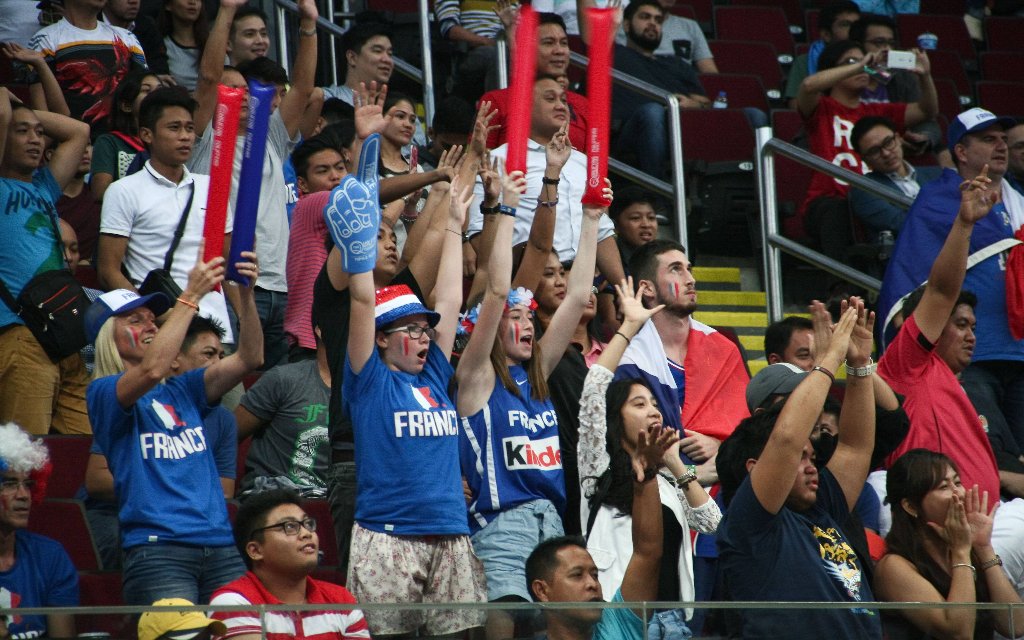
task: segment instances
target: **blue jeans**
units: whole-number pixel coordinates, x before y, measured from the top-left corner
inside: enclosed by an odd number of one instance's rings
[[[540,543],[546,540],[564,535],[562,523],[555,506],[548,500],[536,499],[503,511],[485,527],[472,535],[473,548],[478,558],[483,564],[487,580],[488,601],[495,601],[512,596],[517,596],[526,602],[531,599],[526,580],[525,563],[531,551]]]
[[[126,605],[147,606],[160,599],[173,597],[186,599],[196,604],[207,604],[216,589],[242,576],[247,570],[234,546],[212,547],[201,547],[164,543],[155,543],[133,547],[125,551],[123,565],[123,597]]]
[[[288,293],[272,291],[256,287],[254,291],[254,297],[264,336],[264,362],[260,370],[266,371],[279,363],[286,362],[289,348],[283,326]]]
[[[655,612],[648,624],[648,640],[686,640],[692,637],[693,633],[687,625],[681,608]]]

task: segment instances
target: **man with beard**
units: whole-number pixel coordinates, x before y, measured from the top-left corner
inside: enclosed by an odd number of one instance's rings
[[[655,52],[660,44],[665,11],[656,0],[637,0],[625,8],[623,25],[627,41],[626,46],[616,45],[614,53],[614,68],[640,80],[676,94],[682,108],[708,108],[710,104],[694,68],[677,56],[656,56]],[[613,87],[612,121],[618,129],[615,152],[635,155],[635,165],[643,171],[657,177],[665,177],[668,173],[668,140],[664,107],[661,102],[647,98],[617,84]]]
[[[680,450],[685,462],[696,463],[695,471],[702,485],[709,486],[717,482],[716,457],[720,443],[731,435],[737,424],[749,415],[744,394],[749,378],[738,350],[730,340],[714,329],[692,318],[697,306],[696,282],[683,246],[672,240],[655,240],[638,248],[630,258],[628,269],[638,287],[648,284],[642,302],[649,307],[664,305],[664,310],[654,316],[634,338],[616,372],[616,378],[637,377],[647,380],[661,408],[665,424],[681,430]],[[701,535],[696,539],[694,570],[696,600],[710,600],[715,582],[717,554],[713,535]],[[691,626],[699,635],[702,625],[701,611],[696,611]]]

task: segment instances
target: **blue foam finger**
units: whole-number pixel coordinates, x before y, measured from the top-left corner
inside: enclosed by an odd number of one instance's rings
[[[357,177],[348,174],[332,191],[328,202],[324,209],[325,222],[333,240],[341,253],[343,270],[348,273],[364,273],[372,270],[376,261],[377,233],[380,223],[380,207],[377,192],[378,181],[377,168],[380,145],[380,134],[374,134],[364,142],[360,155]]]

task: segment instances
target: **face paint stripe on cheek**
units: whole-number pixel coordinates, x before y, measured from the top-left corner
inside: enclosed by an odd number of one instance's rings
[[[679,296],[680,287],[679,287],[678,283],[673,282],[671,285],[672,292],[673,296],[673,299],[677,299]]]
[[[512,336],[514,344],[518,344],[520,340],[520,327],[518,322],[512,322]]]
[[[407,334],[403,338],[403,355],[408,357],[410,350],[410,345],[409,347],[410,340]]]
[[[138,347],[140,343],[141,330],[134,327],[126,327],[126,331],[130,340],[132,347]]]

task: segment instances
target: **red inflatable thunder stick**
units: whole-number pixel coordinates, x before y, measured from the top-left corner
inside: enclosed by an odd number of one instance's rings
[[[527,170],[526,153],[526,141],[529,135],[533,97],[533,86],[535,81],[536,37],[538,26],[537,13],[528,5],[523,5],[520,10],[515,35],[517,44],[514,48],[510,91],[509,112],[507,122],[507,138],[508,148],[505,167],[507,173]]]
[[[244,89],[227,87],[221,84],[218,88],[218,101],[214,115],[214,140],[211,159],[210,181],[204,229],[205,247],[203,259],[206,262],[223,254],[227,207],[230,196],[233,166],[241,105],[244,98]]]
[[[590,24],[590,57],[587,72],[587,81],[589,108],[587,124],[585,153],[587,157],[587,184],[582,200],[584,205],[609,206],[611,201],[604,197],[605,179],[607,175],[610,130],[611,76],[613,57],[613,14],[616,9],[608,8],[587,8],[585,18]]]

